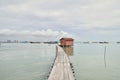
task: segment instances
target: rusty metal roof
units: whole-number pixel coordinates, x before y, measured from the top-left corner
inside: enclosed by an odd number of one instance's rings
[[[59,40],[75,40],[72,38],[62,38]]]

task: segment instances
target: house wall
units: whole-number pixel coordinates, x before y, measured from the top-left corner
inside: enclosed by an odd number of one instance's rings
[[[61,45],[64,46],[65,44],[65,40],[61,40]]]
[[[73,41],[71,40],[62,40],[60,41],[62,46],[73,46]]]
[[[64,44],[71,46],[73,46],[73,41],[66,41],[66,43]]]

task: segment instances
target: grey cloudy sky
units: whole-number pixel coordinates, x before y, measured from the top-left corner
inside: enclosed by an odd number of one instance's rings
[[[120,4],[119,6],[120,0],[0,0],[0,40],[5,40],[9,39],[16,40],[16,39],[21,40],[37,40],[35,41],[46,40],[48,41],[53,40],[57,40],[62,37],[72,37],[76,39],[76,41],[81,41],[79,40],[86,41],[113,41],[119,41],[120,39]]]

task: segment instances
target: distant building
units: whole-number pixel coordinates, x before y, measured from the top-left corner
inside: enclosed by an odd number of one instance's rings
[[[60,46],[73,46],[73,43],[74,39],[70,38],[61,38],[60,41]]]
[[[11,40],[7,40],[7,43],[12,43],[12,41]]]

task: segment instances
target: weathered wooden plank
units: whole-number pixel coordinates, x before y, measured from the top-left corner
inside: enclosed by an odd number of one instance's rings
[[[69,59],[67,55],[64,51],[60,46],[57,46],[58,50],[57,48],[56,59],[54,63],[53,67],[49,76],[48,80],[75,80],[74,76],[73,75],[72,69],[71,68]]]

